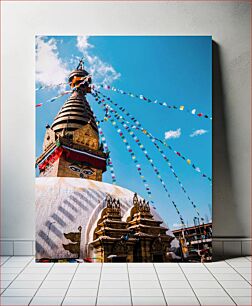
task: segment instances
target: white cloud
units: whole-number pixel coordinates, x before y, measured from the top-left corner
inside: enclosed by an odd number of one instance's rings
[[[167,131],[165,133],[165,139],[178,138],[181,136],[181,128],[178,128],[180,129]]]
[[[36,81],[41,83],[43,85],[56,85],[60,83],[66,82],[69,72],[67,68],[65,63],[63,63],[59,56],[56,41],[55,39],[49,39],[47,42],[43,37],[39,36],[36,39]]]
[[[82,52],[84,57],[84,61],[88,62],[89,68],[88,66],[89,71],[92,76],[94,83],[100,83],[104,84],[109,85],[114,81],[120,77],[120,73],[116,72],[116,71],[113,66],[101,60],[98,56],[92,55],[90,53],[88,49],[94,46],[92,45],[88,42],[89,36],[78,36],[77,39],[77,45],[76,45],[80,52]]]
[[[190,136],[191,137],[199,136],[204,134],[207,133],[207,130],[201,129],[197,130],[196,130],[193,132],[192,133]]]
[[[89,44],[88,40],[89,38],[89,36],[77,36],[77,48],[82,52],[86,51],[89,48],[93,47],[93,45]]]

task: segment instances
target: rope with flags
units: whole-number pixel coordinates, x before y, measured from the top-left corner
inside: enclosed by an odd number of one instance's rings
[[[109,152],[109,151],[105,136],[102,129],[101,128],[97,120],[96,124],[97,122],[98,131],[101,138],[101,141],[103,145],[105,152]],[[117,184],[116,178],[114,170],[114,168],[113,164],[112,159],[109,154],[108,163],[109,169],[111,174],[112,182],[112,184]]]
[[[135,165],[139,175],[144,185],[149,198],[152,198],[152,193],[150,189],[150,187],[145,177],[142,173],[141,165],[140,164],[133,150],[127,140],[123,133],[117,124],[114,120],[110,120],[112,125],[116,130],[122,140],[122,141],[126,147],[126,148],[132,159]],[[151,202],[152,203],[153,203],[152,199]]]
[[[179,216],[181,223],[185,226],[183,217],[182,216],[178,208],[176,203],[171,198],[171,196],[164,181],[161,176],[159,171],[153,162],[153,160],[149,155],[146,149],[142,143],[140,143],[140,141],[138,138],[130,128],[124,123],[125,124],[121,124],[137,144],[142,151],[154,170],[155,173],[157,177],[161,183],[164,189],[172,203],[176,211]],[[104,105],[98,97],[95,97],[95,94],[94,97],[95,99],[101,107]],[[110,116],[109,120],[113,123],[111,124],[114,125],[118,126],[117,122],[112,118]],[[107,106],[103,107],[104,112],[107,113],[107,108],[105,107]]]
[[[124,108],[119,105],[115,102],[109,97],[100,92],[101,91],[94,90],[94,93],[96,93],[100,95],[110,103],[117,107],[121,111],[133,121],[136,126],[135,129],[139,128],[143,133],[149,135],[152,139],[157,141],[159,142],[170,150],[178,157],[179,157],[187,163],[187,165],[191,166],[194,170],[204,178],[206,178],[210,183],[212,180],[212,178],[205,174],[199,167],[194,164],[190,158],[186,157],[180,152],[177,151],[172,147],[164,141],[161,140],[155,137],[144,128],[142,126],[139,121]]]
[[[96,89],[102,88],[106,90],[110,90],[114,92],[119,93],[123,95],[126,95],[132,98],[137,98],[148,103],[157,104],[161,106],[163,106],[169,109],[187,112],[188,113],[197,117],[212,120],[212,117],[209,115],[201,113],[203,112],[198,111],[194,108],[195,109],[190,109],[183,105],[178,105],[180,106],[175,105],[171,105],[166,103],[167,102],[160,102],[156,99],[157,100],[153,100],[149,98],[148,98],[143,95],[136,94],[129,92],[123,91],[125,90],[118,89],[112,86],[100,84],[98,85],[93,85],[93,89],[98,88]]]
[[[200,218],[202,222],[204,219],[200,214],[198,209],[196,205],[187,192],[181,181],[175,171],[170,161],[161,149],[156,142],[154,137],[152,135],[145,132],[144,133],[151,141],[160,153],[168,165],[169,168],[174,176],[180,187],[189,201],[190,202],[199,218]],[[107,111],[106,116],[104,119],[105,122],[106,120],[106,118],[110,118],[109,112],[115,113],[114,114],[115,118],[122,124],[128,127],[129,124],[131,128],[135,128],[138,130],[143,131],[143,129],[141,129],[138,127],[131,125],[130,122],[126,121],[126,119],[118,114],[119,113],[110,106],[109,107],[109,111]],[[107,105],[106,103],[105,106]]]
[[[100,136],[101,141],[103,145],[105,152],[110,153],[108,146],[105,136],[99,122],[101,122],[96,118],[98,117],[94,116],[98,128],[98,132]],[[111,156],[109,155],[108,160],[108,164],[107,162],[109,168],[112,180],[112,184],[116,185],[117,183],[114,168]],[[93,111],[92,108],[91,110]],[[91,106],[90,107],[91,109]]]
[[[40,103],[36,104],[36,108],[39,107],[40,107],[46,103],[54,102],[56,100],[68,94],[72,93],[72,90],[68,91],[65,91],[59,94],[59,95],[52,98],[48,100],[43,103]]]

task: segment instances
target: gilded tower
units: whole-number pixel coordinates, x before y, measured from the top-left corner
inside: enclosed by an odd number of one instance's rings
[[[43,152],[38,158],[36,162],[39,167],[40,176],[47,176],[86,178],[99,181],[102,181],[102,173],[106,171],[106,166],[108,154],[103,151],[103,147],[99,142],[99,137],[98,130],[94,116],[86,97],[90,91],[91,77],[85,69],[81,60],[76,70],[72,71],[69,77],[69,84],[73,91],[70,97],[65,102],[56,116],[51,126],[47,125],[43,145]]]

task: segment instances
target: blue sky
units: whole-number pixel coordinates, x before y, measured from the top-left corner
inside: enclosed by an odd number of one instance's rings
[[[36,50],[36,86],[42,85],[57,84],[67,80],[67,74],[76,67],[79,58],[85,55],[87,70],[92,73],[94,82],[99,83],[105,83],[124,90],[174,105],[187,107],[211,115],[212,107],[212,38],[208,36],[187,37],[179,36],[93,36],[89,37],[63,36],[37,37]],[[212,178],[212,121],[194,116],[186,112],[171,110],[162,106],[152,104],[148,104],[144,101],[109,91],[103,90],[104,94],[108,95],[117,103],[123,106],[140,121],[143,126],[157,138],[164,139],[166,132],[173,131],[166,135],[176,135],[180,137],[167,139],[168,143],[175,149],[189,158],[208,175]],[[103,123],[102,127],[110,149],[118,184],[136,192],[147,198],[134,164],[116,131],[110,123]],[[176,172],[187,192],[199,209],[202,216],[211,219],[210,213],[212,202],[212,187],[210,183],[169,150],[164,148],[165,153],[170,160]],[[180,222],[178,216],[149,163],[141,151],[126,132],[124,134],[131,145],[142,167],[143,172],[150,186],[153,196],[153,200],[158,211],[171,228],[175,228]],[[186,223],[193,224],[193,218],[196,214],[163,158],[147,137],[136,132],[152,158],[166,184]],[[47,102],[42,107],[36,108],[36,157],[41,153],[46,123],[51,124],[58,111],[63,104],[67,97],[65,96],[53,102]],[[55,96],[64,89],[59,87],[36,91],[36,103],[42,103]],[[98,118],[102,119],[104,114],[91,95],[86,96]],[[103,177],[103,181],[110,183],[111,178],[108,170]],[[204,130],[197,136],[191,138],[192,132]]]

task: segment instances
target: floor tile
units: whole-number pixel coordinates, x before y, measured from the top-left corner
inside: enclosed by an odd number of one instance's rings
[[[80,263],[79,266],[79,268],[88,268],[92,269],[96,268],[96,269],[100,268],[104,265],[108,265],[110,263],[102,263],[104,264],[100,263]],[[125,265],[126,264],[122,263],[120,264]],[[113,266],[116,264],[112,263]],[[117,263],[119,264],[121,263]]]
[[[56,296],[64,296],[67,290],[66,288],[40,288],[36,294],[36,296],[43,296],[47,297]]]
[[[1,279],[0,282],[1,289],[2,288],[6,288],[11,284],[12,280],[3,280]],[[0,277],[1,278],[1,276]]]
[[[243,272],[242,277],[247,280],[251,285],[252,283],[252,278],[251,274],[244,274]]]
[[[100,274],[85,274],[87,273],[81,274],[77,274],[77,272],[74,276],[73,281],[78,281],[76,280],[82,281],[80,280],[86,281],[90,280],[91,281],[96,281],[94,280],[98,281],[100,278]]]
[[[252,304],[252,298],[250,297],[233,297],[233,299],[237,305],[251,306]]]
[[[204,296],[206,297],[211,296],[216,297],[227,296],[227,293],[221,288],[194,288],[194,290],[195,294],[199,297],[200,296]]]
[[[158,277],[160,281],[167,280],[173,280],[177,281],[179,280],[183,280],[185,281],[186,279],[183,273],[180,274],[176,273],[173,273],[169,274],[158,274]]]
[[[21,261],[13,262],[8,261],[6,262],[2,265],[1,269],[4,268],[25,268],[28,262],[23,262]]]
[[[148,280],[152,281],[156,281],[158,280],[157,275],[153,273],[154,274],[139,274],[141,273],[137,274],[131,273],[129,275],[130,281],[135,280],[141,280],[145,281]]]
[[[251,268],[249,267],[235,267],[235,270],[240,273],[243,274],[243,273],[250,274],[252,273]]]
[[[138,288],[131,288],[131,292],[132,296],[144,296],[148,297],[150,296],[154,297],[155,296],[161,296],[162,298],[163,294],[162,291],[159,287],[159,289],[154,289],[146,288],[142,289]]]
[[[66,296],[62,304],[63,306],[66,305],[70,305],[77,306],[75,305],[82,306],[90,306],[95,305],[96,301],[96,296],[90,297],[83,296],[77,297]]]
[[[84,289],[80,288],[76,289],[77,288],[69,288],[69,290],[67,292],[67,296],[97,296],[97,288],[88,288]]]
[[[112,306],[112,305],[119,306],[121,305],[126,306],[131,305],[131,298],[129,297],[109,297],[99,296],[97,300],[97,306],[105,305]]]
[[[183,273],[179,267],[169,268],[163,268],[163,270],[160,266],[160,268],[156,268],[156,270],[157,274],[161,274],[174,273],[178,273],[182,274]]]
[[[156,289],[160,288],[160,285],[158,281],[157,280],[155,281],[137,281],[133,280],[135,281],[130,281],[130,286],[131,288],[148,289],[148,288],[152,289]]]
[[[47,280],[43,282],[41,286],[42,289],[46,289],[48,288],[48,289],[52,288],[57,289],[61,289],[68,288],[70,283],[70,280],[66,281],[53,281]]]
[[[102,268],[102,272],[103,274],[110,273],[119,273],[119,274],[123,273],[127,273],[127,267],[125,266],[126,267],[118,268],[114,268],[110,267],[103,269]]]
[[[183,267],[188,267],[186,268],[191,267],[195,267],[193,268],[197,267],[201,267],[205,265],[199,262],[181,262],[176,264],[178,264],[178,266]],[[171,264],[173,264],[172,262]]]
[[[9,256],[0,256],[0,263],[1,265],[12,257]]]
[[[171,280],[160,280],[162,288],[168,289],[171,288],[190,288],[190,286],[188,282],[189,281],[183,280],[179,281]]]
[[[252,267],[252,263],[248,261],[244,262],[231,262],[229,263],[232,267],[236,269],[237,268],[247,268],[251,269]]]
[[[42,281],[33,281],[35,280],[29,281],[20,281],[16,280],[14,281],[13,281],[11,285],[8,287],[11,289],[21,289],[38,288],[40,285]]]
[[[209,273],[203,273],[199,274],[187,274],[186,276],[189,281],[194,280],[208,281],[209,280],[215,280],[214,276]]]
[[[62,281],[63,280],[67,281],[72,279],[73,275],[71,273],[63,274],[52,273],[52,275],[49,271],[49,273],[46,277],[46,280]]]
[[[153,269],[155,268],[150,268],[152,269],[148,268],[144,269],[135,268],[131,269],[133,268],[129,269],[129,274],[154,274],[157,272]]]
[[[187,296],[195,296],[194,292],[190,289],[178,288],[171,288],[165,289],[164,287],[163,291],[165,296],[176,296],[174,297],[182,296],[186,297]]]
[[[124,280],[128,280],[128,274],[124,273],[125,274],[103,274],[101,275],[101,279],[102,281],[106,280],[111,281],[115,280],[119,281]]]
[[[232,273],[231,274],[236,272],[233,268],[229,267],[208,267],[208,268],[212,274],[228,274]]]
[[[136,263],[129,263],[127,264],[129,269],[132,267],[133,267],[137,268],[135,267],[146,269],[144,268],[153,267],[154,264],[152,263],[138,263],[134,262]]]
[[[251,288],[227,288],[226,290],[230,296],[251,296],[252,290],[251,292]]]
[[[190,283],[193,289],[196,288],[200,289],[209,288],[221,288],[221,286],[217,281],[213,280],[208,281],[190,280]]]
[[[167,263],[154,263],[154,265],[156,269],[159,268],[173,268],[178,267],[179,269],[179,264],[177,263],[173,263],[169,262]]]
[[[31,256],[12,256],[10,259],[10,261],[30,261],[35,257]]]
[[[202,306],[207,305],[211,306],[215,305],[219,306],[222,305],[235,305],[235,304],[230,297],[226,296],[228,297],[198,297],[199,300]]]
[[[80,270],[84,271],[88,271],[92,272],[93,270],[93,272],[97,271],[97,272],[101,271],[102,267],[101,265],[97,266],[88,266],[80,264],[77,269],[77,271],[82,271]]]
[[[69,268],[65,268],[59,269],[58,266],[55,270],[54,266],[50,271],[50,273],[65,274],[70,273],[74,273],[76,271],[77,267]]]
[[[97,280],[73,280],[70,285],[70,288],[83,289],[94,288],[98,288],[98,285],[99,281]],[[107,284],[113,288],[114,288],[114,284],[112,285],[109,284],[112,282],[104,282]],[[119,284],[122,282],[114,282],[113,283]]]
[[[225,288],[251,288],[251,286],[248,282],[244,281],[233,281],[221,280],[219,281],[221,285]]]
[[[38,263],[33,261],[31,262],[27,265],[27,268],[40,268],[38,269],[45,268],[52,268],[54,265],[54,263]]]
[[[125,263],[113,262],[115,263],[109,262],[101,264],[100,264],[103,268],[116,267],[123,267],[125,266]],[[131,265],[131,263],[127,263],[129,264],[126,264],[127,265]]]
[[[200,305],[198,299],[195,297],[166,297],[167,304],[170,306],[175,305],[193,305]]]
[[[1,272],[1,280],[15,280],[13,279],[17,277],[17,274],[2,274]]]
[[[37,274],[33,273],[35,274],[29,273],[30,274],[24,273],[23,273],[19,275],[16,280],[20,281],[23,280],[42,280],[46,277],[45,276],[44,274]]]
[[[193,274],[191,273],[196,274],[209,273],[209,271],[203,266],[201,267],[197,267],[193,268],[193,267],[188,268],[184,267],[182,269],[185,274]]]
[[[55,306],[57,305],[61,305],[63,298],[63,296],[54,297],[52,296],[35,296],[32,300],[30,305],[40,305],[38,306],[46,305],[44,306],[51,305]]]
[[[229,263],[232,262],[247,262],[247,258],[245,257],[235,257],[237,258],[233,258],[225,260],[225,261]]]
[[[30,274],[38,274],[45,275],[49,272],[50,268],[40,269],[42,268],[35,268],[37,269],[31,268],[27,268],[21,273]]]
[[[156,296],[158,297],[149,297],[151,296],[145,297],[146,296],[142,297],[134,296],[132,297],[133,305],[136,306],[134,305],[144,306],[142,305],[146,306],[148,305],[155,306],[159,306],[166,305],[166,303],[164,297]]]
[[[20,305],[24,306],[29,304],[29,303],[32,298],[32,296],[28,297],[30,296],[22,297],[15,297],[11,296],[13,297],[1,297],[1,306],[8,305],[13,306],[13,305],[17,306],[15,305]]]
[[[99,288],[98,296],[112,296],[116,297],[117,296],[130,296],[130,292],[129,288]]]
[[[223,261],[218,261],[220,262],[214,262],[204,263],[204,266],[208,268],[209,267],[230,267],[230,266],[227,262]]]
[[[99,285],[99,288],[129,288],[129,282],[128,280],[126,281],[108,281],[110,282],[105,281],[101,281]]]
[[[218,280],[237,280],[239,281],[244,280],[241,275],[240,275],[237,273],[231,273],[233,274],[229,273],[231,274],[215,274],[215,278]]]
[[[6,267],[1,267],[1,274],[17,274],[21,272],[23,268],[18,267],[14,268],[15,267],[11,268],[13,267],[8,267],[4,268]]]
[[[8,288],[3,292],[2,296],[7,296],[11,297],[16,296],[33,296],[35,293],[37,289],[35,288],[29,288],[23,289],[25,288],[19,289],[11,289]]]

